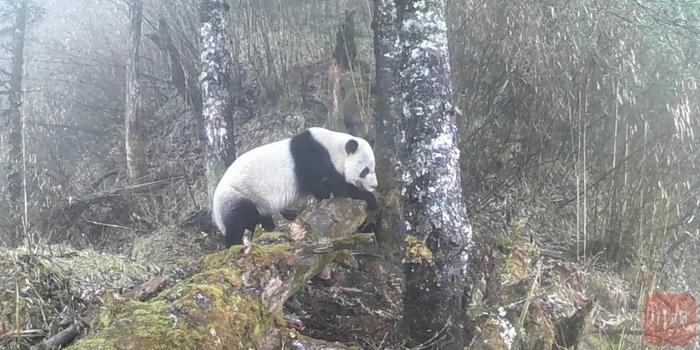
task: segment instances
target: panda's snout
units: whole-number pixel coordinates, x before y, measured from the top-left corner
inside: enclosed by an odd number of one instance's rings
[[[363,187],[368,191],[370,192],[374,192],[377,188],[378,184],[375,182],[368,182],[370,183],[365,183]]]
[[[365,181],[357,181],[356,183],[355,181],[355,186],[358,188],[365,190],[369,192],[374,192],[376,189],[377,185],[375,184],[368,183]]]

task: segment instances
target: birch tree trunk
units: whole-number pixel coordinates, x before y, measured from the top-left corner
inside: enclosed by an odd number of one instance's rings
[[[146,170],[146,164],[145,149],[142,125],[142,95],[139,77],[140,63],[140,57],[139,57],[141,37],[141,26],[143,14],[142,10],[143,6],[142,0],[131,0],[129,4],[129,29],[128,56],[126,66],[126,87],[125,110],[125,143],[127,170],[130,178],[137,178],[143,176]]]
[[[208,203],[211,205],[215,188],[219,180],[223,175],[227,167],[235,158],[235,152],[231,121],[232,121],[230,94],[230,56],[226,44],[225,18],[229,8],[225,0],[203,0],[200,9],[201,26],[200,35],[202,52],[201,57],[202,72],[201,79],[202,101],[202,114],[204,122],[205,144],[205,161],[208,192]]]
[[[14,220],[21,212],[24,173],[23,164],[23,154],[22,150],[23,140],[22,105],[23,93],[22,89],[23,79],[24,52],[28,11],[27,0],[22,0],[17,8],[12,37],[12,49],[11,67],[8,96],[9,108],[7,112],[9,133],[8,137],[9,147],[8,160],[6,165],[8,180],[7,191],[11,208],[10,217]],[[19,241],[19,232],[15,238]]]
[[[468,295],[467,268],[471,238],[471,228],[466,216],[460,179],[459,155],[456,124],[452,103],[453,97],[446,29],[444,0],[402,0],[397,2],[400,31],[401,54],[399,59],[402,108],[400,153],[401,169],[400,176],[403,211],[410,250],[405,263],[406,285],[404,295],[404,320],[408,333],[415,343],[423,343],[434,349],[463,349],[465,309]]]
[[[399,27],[396,0],[373,0],[373,19],[372,26],[374,33],[374,48],[376,73],[375,128],[377,134],[375,148],[377,159],[377,169],[380,191],[386,193],[398,187],[396,176],[396,168],[398,164],[398,153],[397,138],[399,134],[400,108],[401,99],[397,85],[398,80],[399,36]],[[405,236],[400,206],[383,206],[380,222],[377,228],[377,238],[389,255],[398,255],[397,247],[401,247],[404,243]],[[390,251],[392,247],[396,250]]]

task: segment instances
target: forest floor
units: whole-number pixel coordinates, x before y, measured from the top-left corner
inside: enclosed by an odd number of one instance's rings
[[[532,245],[513,240],[496,239],[481,243],[489,246],[473,267],[478,273],[468,313],[472,321],[469,331],[473,348],[496,349],[549,349],[557,345],[580,343],[582,349],[635,348],[642,346],[636,292],[641,284],[634,285],[612,272],[604,272],[593,258],[579,264],[552,253],[542,253]],[[204,235],[195,229],[169,227],[139,238],[127,255],[104,253],[92,250],[74,250],[67,246],[53,246],[40,252],[30,252],[23,248],[0,251],[0,348],[27,349],[54,335],[79,320],[90,323],[102,309],[106,296],[126,295],[137,286],[163,275],[168,286],[197,271],[199,257],[221,249],[221,237]],[[334,263],[285,303],[285,314],[289,327],[306,336],[360,346],[365,349],[397,349],[403,347],[400,331],[402,280],[402,269],[377,255],[362,253],[355,256],[356,264]]]

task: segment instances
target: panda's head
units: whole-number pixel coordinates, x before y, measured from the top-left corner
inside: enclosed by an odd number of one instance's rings
[[[372,192],[377,188],[377,178],[375,172],[375,160],[372,148],[366,140],[359,138],[352,138],[345,143],[346,156],[344,159],[344,174],[346,182],[353,185],[357,188]]]

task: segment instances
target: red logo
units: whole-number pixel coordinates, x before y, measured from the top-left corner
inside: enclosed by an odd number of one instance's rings
[[[655,346],[666,346],[685,347],[693,343],[696,333],[696,302],[693,296],[688,293],[653,293],[646,301],[644,311],[643,328],[644,340],[648,345]]]

